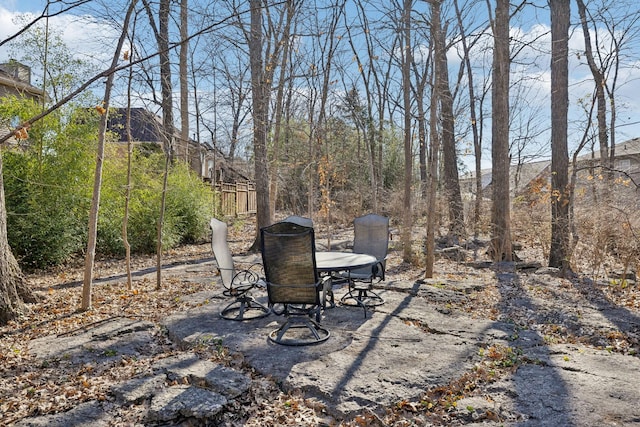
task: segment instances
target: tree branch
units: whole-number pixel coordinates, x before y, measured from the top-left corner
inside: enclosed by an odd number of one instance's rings
[[[14,129],[6,133],[0,137],[0,146],[23,129],[26,130],[34,123],[40,120],[67,103],[80,94],[98,80],[109,76],[117,72],[131,67],[144,62],[159,55],[164,52],[173,50],[181,45],[183,41],[179,41],[171,44],[165,51],[158,51],[141,58],[119,66],[112,67],[97,74],[84,83],[75,90],[47,109],[25,121]],[[188,37],[186,40],[190,40],[198,36],[206,33],[234,18],[235,15],[231,15],[223,19],[204,28]],[[237,13],[240,14],[248,13],[248,11]]]

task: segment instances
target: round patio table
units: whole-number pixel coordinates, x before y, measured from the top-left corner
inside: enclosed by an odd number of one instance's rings
[[[368,267],[372,267],[378,262],[376,258],[371,255],[348,252],[332,251],[320,251],[315,253],[316,263],[316,269],[319,273],[326,274],[331,274],[341,272],[346,272],[348,276],[352,270]],[[333,293],[331,289],[328,296],[329,300],[329,308],[333,308],[336,306]],[[366,315],[366,307],[365,309],[365,317]],[[347,277],[345,280],[349,280]]]
[[[315,253],[316,263],[316,268],[319,272],[326,273],[348,271],[374,265],[377,263],[377,258],[371,255],[348,252],[332,251],[320,251]]]

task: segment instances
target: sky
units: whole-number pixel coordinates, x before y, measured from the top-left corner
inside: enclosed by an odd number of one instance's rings
[[[0,0],[0,6],[10,11],[14,11],[21,12],[37,10],[42,10],[46,2],[38,0]]]
[[[63,40],[80,56],[96,63],[106,64],[112,52],[105,52],[103,39],[118,37],[105,25],[101,25],[99,21],[90,22],[79,20],[73,14],[51,18],[50,25],[61,31]],[[634,62],[634,58],[640,58],[640,42],[637,47],[631,44],[628,53],[628,62],[620,74],[617,93],[618,115],[617,142],[640,136],[640,99],[637,95],[640,91],[640,60]],[[531,83],[526,92],[519,95],[528,102],[530,109],[539,109],[545,117],[542,127],[548,127],[538,137],[541,145],[547,148],[549,143],[548,120],[550,108],[548,96],[550,89],[549,57],[544,55],[537,57],[535,51],[528,55],[523,53],[512,66],[512,81],[517,77],[530,79]],[[574,52],[570,58],[570,115],[576,119],[581,119],[583,115],[577,106],[579,98],[586,96],[591,93],[593,85],[589,71],[583,64],[584,60],[580,61],[579,54],[583,48],[583,39],[580,31],[573,31],[570,43],[571,48]],[[11,21],[16,13],[23,12],[41,13],[46,4],[45,0],[0,0],[0,41],[20,28]],[[542,7],[529,9],[537,16],[522,16],[512,22],[512,35],[516,38],[523,38],[532,40],[548,31],[548,24],[543,21],[548,15],[548,11],[544,6],[546,0],[533,0]],[[580,136],[579,129],[575,128],[570,131],[570,147],[576,144]],[[513,125],[528,126],[526,111],[523,111],[518,123]],[[9,60],[7,50],[0,46],[0,61]],[[451,54],[450,69],[455,69],[457,58]],[[466,164],[472,164],[472,158],[468,155],[461,160]],[[548,36],[542,36],[543,43],[549,43]],[[533,18],[542,22],[533,24]],[[489,138],[490,132],[485,132],[485,138]],[[486,165],[489,155],[484,155]]]
[[[102,37],[116,38],[117,36],[112,29],[95,20],[89,21],[90,16],[84,16],[80,20],[77,15],[68,13],[50,18],[50,26],[60,32],[63,40],[67,46],[72,47],[80,57],[89,58],[95,57],[100,62],[105,61],[112,53],[104,51],[104,43],[99,42]],[[0,40],[16,33],[21,27],[14,22],[16,15],[23,13],[32,13],[39,16],[45,8],[47,2],[43,0],[0,0]],[[9,54],[6,49],[0,46],[0,60],[7,60]]]

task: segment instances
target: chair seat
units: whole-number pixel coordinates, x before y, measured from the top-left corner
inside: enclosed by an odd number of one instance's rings
[[[352,284],[351,288],[355,290],[370,290],[371,288],[371,283],[367,282],[362,282],[358,281],[353,283]]]

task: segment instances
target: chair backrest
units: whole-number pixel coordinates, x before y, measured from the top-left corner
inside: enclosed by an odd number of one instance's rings
[[[235,272],[233,260],[231,252],[229,248],[227,240],[228,228],[226,223],[216,219],[217,218],[212,218],[210,222],[210,227],[212,231],[211,245],[213,253],[219,268],[223,286],[230,288]]]
[[[291,215],[284,219],[282,222],[288,222],[300,225],[307,227],[313,228],[313,220],[310,218],[295,215]]]
[[[261,229],[261,248],[269,301],[270,304],[320,304],[319,293],[317,288],[318,276],[316,269],[314,232],[312,228],[289,222],[280,222]]]
[[[389,236],[389,218],[374,214],[369,214],[354,219],[354,238],[353,253],[367,254],[375,256],[378,260],[382,260],[387,256]]]

